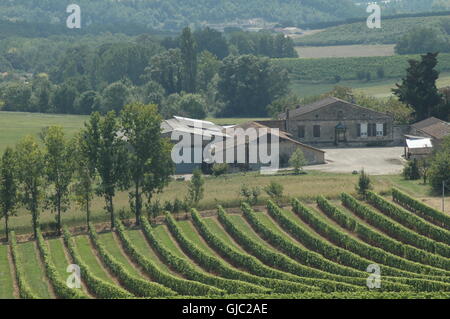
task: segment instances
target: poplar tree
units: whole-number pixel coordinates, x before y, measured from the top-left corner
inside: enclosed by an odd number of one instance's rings
[[[37,238],[37,230],[39,226],[40,212],[41,207],[44,196],[45,183],[44,174],[45,163],[44,160],[44,155],[36,139],[31,136],[26,136],[16,145],[18,179],[20,187],[20,198],[27,210],[29,210],[32,216],[32,224],[35,238]]]
[[[143,197],[147,198],[149,204],[154,194],[162,191],[164,187],[168,185],[170,176],[174,171],[173,163],[171,159],[171,144],[165,139],[161,137],[161,127],[162,117],[158,114],[156,105],[146,105],[137,103],[126,106],[121,113],[121,127],[127,148],[127,180],[132,189],[129,194],[130,204],[135,213],[137,225],[139,223],[143,205]]]
[[[14,152],[9,146],[4,152],[2,157],[0,161],[0,218],[5,218],[5,230],[6,240],[9,241],[9,218],[15,215],[16,210],[18,203],[18,192],[17,169],[17,163]]]

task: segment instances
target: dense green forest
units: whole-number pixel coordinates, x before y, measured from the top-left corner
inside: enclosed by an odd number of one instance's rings
[[[233,21],[237,19],[246,19],[261,18],[267,21],[274,22],[305,23],[309,22],[341,20],[347,18],[364,15],[364,11],[356,6],[349,0],[330,1],[326,0],[225,0],[221,1],[201,0],[142,0],[138,1],[134,0],[79,0],[75,2],[82,8],[83,26],[107,24],[114,25],[118,23],[123,24],[138,24],[153,28],[169,30],[179,30],[187,25],[197,26],[203,23],[219,23]],[[0,5],[1,19],[18,20],[36,23],[46,23],[63,24],[67,18],[66,7],[74,2],[67,0],[21,0],[20,2],[14,1],[2,1]]]
[[[147,33],[136,36],[106,33],[78,35],[53,35],[46,37],[30,37],[10,36],[0,40],[0,109],[8,111],[19,111],[53,113],[88,114],[94,111],[106,112],[112,110],[118,111],[122,106],[135,101],[158,104],[164,117],[169,117],[175,114],[203,118],[208,115],[229,115],[240,116],[266,116],[266,106],[285,92],[288,85],[287,73],[272,63],[269,58],[297,57],[293,42],[290,38],[266,32],[253,33],[238,31],[224,34],[209,28],[199,29],[195,31],[185,28],[183,34],[172,37],[157,36]],[[236,89],[242,93],[236,95]]]

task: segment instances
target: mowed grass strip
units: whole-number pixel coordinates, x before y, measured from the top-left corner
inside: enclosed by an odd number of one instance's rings
[[[11,299],[15,298],[14,293],[14,283],[13,279],[12,270],[9,262],[8,255],[9,245],[0,245],[0,299]]]
[[[217,218],[213,217],[208,217],[210,218],[204,218],[202,219],[203,221],[211,232],[212,232],[223,241],[234,248],[244,252],[244,251],[228,234],[221,226],[218,221]]]
[[[137,251],[148,259],[152,261],[160,270],[167,272],[172,273],[168,266],[162,261],[160,259],[156,253],[148,244],[145,237],[141,231],[137,230],[130,230],[125,232],[126,234],[132,242],[133,246]]]
[[[93,275],[111,284],[115,284],[115,283],[107,272],[99,262],[94,253],[91,246],[89,238],[84,235],[82,236],[73,237],[72,241],[75,240],[76,248],[78,253]]]
[[[59,239],[52,239],[47,241],[51,258],[58,272],[63,279],[69,276],[71,274],[66,271],[69,264],[69,263],[66,256],[64,251],[64,247],[62,241]]]
[[[215,251],[204,242],[201,237],[197,232],[195,228],[191,223],[190,221],[180,221],[178,222],[177,223],[178,227],[182,230],[183,234],[186,238],[192,242],[200,249],[207,254],[208,254],[212,256],[220,258],[221,257],[217,255]]]
[[[21,263],[23,271],[24,279],[28,284],[32,292],[41,298],[52,298],[46,276],[44,270],[41,266],[37,253],[38,253],[34,240],[26,243],[17,245],[20,263]]]

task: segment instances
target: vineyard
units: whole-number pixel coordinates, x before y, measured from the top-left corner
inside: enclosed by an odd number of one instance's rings
[[[419,27],[425,27],[445,31],[449,21],[448,16],[433,16],[429,17],[410,17],[391,19],[382,19],[382,28],[378,29],[368,29],[366,21],[354,23],[328,28],[323,31],[302,37],[295,40],[296,45],[305,46],[321,46],[342,45],[365,44],[391,44],[395,43],[404,35],[409,32],[414,28]]]
[[[8,244],[0,245],[0,298],[50,298],[67,299],[78,298],[257,298],[433,298],[450,299],[450,217],[397,190],[393,189],[391,199],[369,191],[364,200],[346,193],[342,194],[340,200],[329,200],[322,196],[307,202],[294,199],[290,206],[282,207],[269,200],[266,207],[252,207],[244,202],[240,209],[226,210],[219,206],[216,214],[203,215],[194,209],[187,215],[174,216],[166,214],[164,223],[152,224],[145,218],[140,219],[140,226],[117,220],[115,231],[106,231],[98,225],[90,225],[87,230],[65,228],[61,237],[47,236],[38,231],[36,240],[23,242],[11,231]],[[79,289],[70,288],[66,283],[71,274],[66,271],[71,264],[79,265],[81,282]],[[370,286],[372,273],[367,271],[370,265],[380,267],[380,285]]]
[[[334,82],[337,76],[341,80],[358,80],[358,74],[363,74],[370,73],[372,79],[377,79],[377,73],[381,68],[383,71],[383,78],[399,79],[405,76],[408,65],[408,60],[413,59],[420,60],[420,55],[403,55],[401,56],[375,57],[330,58],[310,59],[294,58],[274,59],[274,63],[288,70],[290,77],[293,81],[314,82]],[[450,54],[440,54],[438,57],[438,64],[436,68],[439,72],[450,71]]]

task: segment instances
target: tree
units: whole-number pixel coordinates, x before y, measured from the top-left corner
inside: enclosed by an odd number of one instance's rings
[[[226,39],[221,32],[207,27],[202,30],[198,30],[193,33],[194,38],[197,45],[197,54],[205,51],[209,52],[218,58],[221,59],[225,58],[229,53],[228,44]]]
[[[201,95],[195,94],[183,94],[178,102],[179,104],[177,107],[178,110],[180,110],[180,115],[197,119],[204,119],[206,116],[206,107],[207,109],[206,103],[204,99]]]
[[[74,112],[75,100],[78,96],[78,92],[75,86],[68,82],[66,82],[57,87],[52,98],[52,104],[54,108],[54,113],[65,114],[73,114]]]
[[[39,227],[40,211],[44,193],[45,186],[44,171],[45,168],[44,155],[36,139],[31,136],[26,136],[16,145],[17,163],[17,169],[21,195],[20,197],[21,201],[30,212],[32,216],[32,221],[35,239],[37,237],[37,230]]]
[[[86,213],[86,223],[88,227],[90,223],[90,212],[91,204],[94,194],[95,180],[96,176],[95,163],[90,157],[90,148],[92,147],[89,142],[81,132],[75,137],[74,168],[74,176],[75,180],[73,186],[74,199]]]
[[[115,228],[114,215],[114,205],[113,200],[117,190],[123,188],[124,174],[126,172],[125,165],[126,152],[123,141],[118,136],[120,128],[118,124],[115,112],[111,110],[105,117],[101,118],[99,113],[93,113],[90,118],[89,122],[86,126],[83,134],[92,145],[88,152],[90,161],[94,164],[100,178],[100,183],[97,189],[97,194],[104,197],[105,201],[105,210],[109,213],[111,222],[111,228]]]
[[[419,169],[419,165],[417,159],[413,159],[412,161],[408,161],[405,166],[403,172],[405,179],[410,180],[417,180],[421,178],[420,170]]]
[[[6,240],[9,241],[9,218],[15,215],[16,209],[18,205],[18,188],[17,163],[15,155],[13,150],[10,147],[6,148],[0,161],[0,219],[3,218],[5,219],[5,230]]]
[[[409,33],[405,34],[397,43],[395,47],[395,51],[399,54],[421,54],[429,52],[447,52],[450,48],[448,41],[445,37],[439,34],[437,30],[431,28],[423,27],[417,27],[412,29]]]
[[[421,121],[435,114],[436,110],[442,101],[441,97],[436,86],[436,81],[440,74],[434,69],[437,64],[437,53],[430,53],[421,56],[421,61],[414,60],[410,60],[406,78],[403,79],[402,84],[396,84],[397,88],[392,90],[400,101],[405,103],[413,108],[415,112],[415,121]]]
[[[102,112],[114,111],[118,112],[128,103],[130,95],[130,88],[123,81],[119,81],[111,84],[103,90],[102,94],[101,107]]]
[[[188,185],[188,196],[187,194],[186,202],[188,202],[191,207],[196,207],[200,200],[203,198],[204,194],[204,182],[205,184],[204,178],[200,170],[196,169],[195,171],[194,169],[193,175]]]
[[[157,55],[153,57],[150,62],[150,66],[146,68],[144,78],[148,81],[154,81],[160,84],[164,89],[167,94],[172,94],[182,92],[183,70],[183,64],[181,51],[178,49],[170,49],[162,54]]]
[[[197,67],[197,45],[189,27],[183,28],[182,34],[180,38],[180,44],[182,61],[183,69],[183,78],[182,84],[183,90],[189,93],[196,93]]]
[[[442,183],[445,182],[448,188],[450,184],[450,139],[448,136],[439,150],[435,155],[431,162],[431,165],[429,173],[429,177],[430,183],[434,191],[440,192],[442,188]]]
[[[360,173],[357,186],[356,187],[357,193],[364,196],[365,195],[366,195],[368,190],[372,189],[371,180],[368,174],[365,173],[364,168]]]
[[[427,184],[429,172],[430,166],[430,161],[428,158],[424,158],[419,161],[419,167],[420,175],[422,176],[424,185],[425,184]]]
[[[213,54],[207,51],[203,51],[199,56],[197,85],[199,90],[206,92],[208,88],[208,85],[212,82],[214,77],[218,74],[221,63]]]
[[[171,159],[171,146],[169,142],[161,137],[161,131],[160,127],[162,119],[158,113],[156,105],[146,105],[135,103],[126,106],[121,113],[121,124],[123,135],[128,148],[126,166],[128,170],[127,176],[130,184],[132,184],[132,190],[129,195],[132,208],[134,208],[137,225],[139,223],[143,205],[143,194],[146,198],[149,204],[154,194],[162,191],[164,187],[168,185],[170,175],[175,171]]]
[[[62,127],[58,126],[53,126],[46,129],[44,129],[41,135],[44,148],[44,171],[47,185],[51,186],[51,191],[48,192],[46,200],[48,206],[52,212],[56,212],[57,216],[56,220],[58,233],[61,234],[62,223],[61,218],[61,214],[69,208],[70,199],[69,198],[70,191],[69,187],[72,181],[73,173],[73,154],[74,149],[73,144],[66,139]]]
[[[245,184],[243,185],[242,185],[240,190],[239,192],[240,196],[244,197],[244,201],[250,204],[251,205],[256,205],[258,202],[258,198],[261,194],[261,190],[259,186],[253,187],[253,188]]]
[[[280,203],[283,196],[283,186],[280,184],[273,181],[271,181],[269,185],[267,185],[264,189],[271,199],[278,203]]]
[[[98,104],[97,102],[99,97],[97,93],[97,92],[90,90],[85,92],[84,92],[76,98],[74,105],[74,109],[75,113],[80,114],[89,115],[93,112],[98,111]]]
[[[294,172],[296,175],[300,174],[300,172],[307,163],[306,159],[305,159],[303,151],[299,148],[297,148],[293,154],[291,156],[289,160],[289,164],[294,168]]]
[[[287,93],[289,80],[287,71],[276,66],[268,59],[249,55],[243,56],[230,56],[224,59],[223,64],[220,68],[219,73],[220,79],[218,85],[219,96],[225,102],[226,106],[222,116],[228,116],[259,117],[267,115],[267,106]]]

